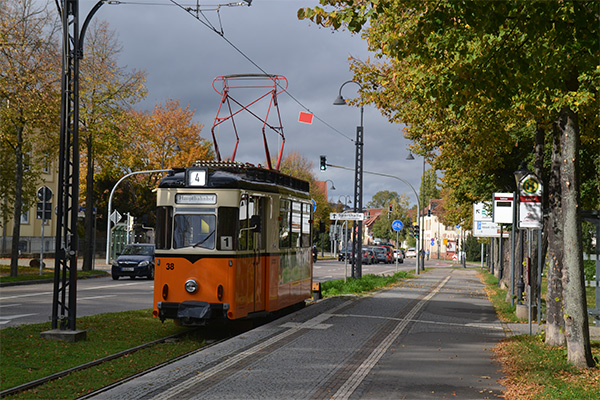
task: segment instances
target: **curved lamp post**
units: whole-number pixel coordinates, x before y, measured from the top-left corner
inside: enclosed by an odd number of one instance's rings
[[[361,103],[360,110],[360,124],[357,128],[355,146],[356,144],[355,171],[354,206],[354,212],[362,212],[362,199],[363,177],[363,124],[364,108]],[[362,274],[362,253],[361,255],[363,233],[362,230],[362,221],[355,221],[353,225],[355,232],[353,240],[353,253],[355,260],[352,270],[352,278],[361,278]],[[354,81],[345,81],[340,87],[338,96],[333,103],[335,105],[346,105],[346,102],[342,95],[342,90],[345,85],[349,83],[353,83],[358,85],[362,90],[362,85]]]
[[[158,169],[156,170],[136,171],[127,174],[117,181],[117,182],[112,189],[109,196],[108,206],[107,221],[106,258],[106,264],[110,264],[110,257],[111,235],[111,223],[112,199],[115,191],[118,185],[125,179],[133,175],[150,173],[167,172],[171,169]]]

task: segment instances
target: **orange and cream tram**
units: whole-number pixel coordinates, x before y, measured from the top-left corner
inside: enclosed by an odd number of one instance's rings
[[[154,316],[162,320],[173,319],[180,324],[189,326],[202,325],[211,320],[233,320],[276,311],[303,302],[311,296],[312,270],[311,242],[312,208],[308,183],[275,171],[237,162],[210,161],[197,163],[188,168],[174,169],[162,179],[157,190],[157,211],[154,300]]]

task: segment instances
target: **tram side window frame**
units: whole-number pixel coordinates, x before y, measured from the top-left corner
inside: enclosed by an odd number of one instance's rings
[[[302,226],[301,231],[302,231],[301,242],[301,247],[311,247],[312,242],[311,231],[312,224],[311,221],[311,205],[307,203],[301,203],[302,207],[302,223],[301,221]]]
[[[172,244],[173,208],[172,206],[158,206],[157,209],[157,215],[155,245],[157,249],[171,249]]]
[[[281,249],[290,248],[291,240],[291,201],[288,199],[281,199],[280,202],[279,230],[279,248]]]

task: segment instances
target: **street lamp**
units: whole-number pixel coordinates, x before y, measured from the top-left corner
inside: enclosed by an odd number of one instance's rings
[[[171,169],[158,169],[156,170],[151,170],[130,172],[121,178],[117,182],[112,189],[110,193],[108,203],[107,223],[106,254],[106,264],[110,265],[110,261],[111,231],[111,223],[112,215],[111,217],[112,205],[112,199],[115,191],[118,185],[125,179],[133,175],[140,174],[152,173],[167,172]],[[115,223],[119,221],[115,221]]]
[[[339,195],[338,202],[342,203],[340,199],[344,198],[344,211],[347,207],[347,204],[352,204],[352,200],[349,198],[352,196],[348,195],[341,195],[340,197]]]
[[[417,238],[417,258],[421,259],[421,265],[420,269],[424,271],[424,238],[423,238],[425,205],[425,179],[425,157],[423,157],[423,165],[422,182],[421,205],[421,213],[423,213],[423,220],[422,222],[420,213],[417,218],[419,226],[419,233],[421,242],[419,247],[419,241]],[[416,160],[410,151],[406,159],[409,160]]]
[[[355,171],[354,206],[354,212],[362,212],[362,198],[363,176],[363,132],[364,128],[363,124],[364,108],[361,103],[360,110],[360,124],[357,128],[355,146],[356,144]],[[362,220],[353,222],[353,230],[357,231],[354,236],[353,241],[353,253],[355,260],[353,267],[352,274],[353,278],[361,278],[362,274],[362,239],[363,235],[362,228]],[[338,96],[333,103],[335,105],[346,105],[346,102],[342,95],[342,90],[345,85],[349,83],[353,83],[358,85],[362,90],[362,85],[354,81],[345,81],[340,87]]]

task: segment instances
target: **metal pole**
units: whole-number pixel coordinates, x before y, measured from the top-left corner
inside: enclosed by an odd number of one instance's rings
[[[511,306],[514,306],[515,288],[515,277],[516,267],[515,263],[516,251],[516,244],[517,222],[517,210],[516,199],[517,193],[513,191],[513,216],[511,236],[512,247],[511,256],[511,283],[510,287],[511,293]]]

